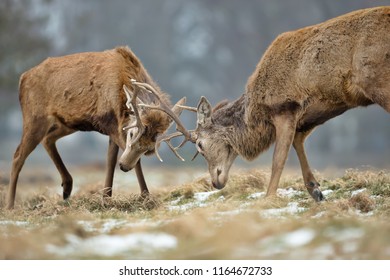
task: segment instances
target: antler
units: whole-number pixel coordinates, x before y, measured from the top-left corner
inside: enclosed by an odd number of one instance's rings
[[[170,140],[176,137],[178,137],[184,135],[180,132],[176,132],[169,135],[163,135],[157,138],[156,144],[155,147],[155,152],[158,159],[162,162],[164,162],[163,161],[160,155],[159,156],[158,148],[162,142],[166,142],[166,143],[171,150],[175,155],[178,158],[182,161],[184,161],[186,160],[182,157],[180,155],[177,151],[177,150],[180,146],[179,144],[179,146],[175,148],[170,142]]]
[[[123,84],[123,88],[127,97],[127,101],[126,104],[127,108],[131,108],[134,113],[135,119],[136,117],[136,122],[134,125],[130,125],[123,128],[123,130],[127,130],[131,128],[136,127],[138,128],[138,133],[134,140],[131,141],[129,145],[131,146],[133,144],[137,141],[138,141],[145,131],[145,127],[142,122],[138,111],[137,104],[137,93],[133,93],[131,97],[130,91],[125,84],[124,86]]]
[[[160,98],[157,92],[151,85],[146,83],[138,82],[132,78],[131,83],[142,88],[155,95],[155,96],[160,102],[159,106],[155,106],[153,105],[140,103],[138,106],[151,109],[158,110],[162,111],[169,115],[176,124],[176,130],[178,131],[169,135],[163,135],[159,137],[156,142],[155,151],[157,157],[161,162],[163,161],[161,157],[158,152],[158,148],[162,142],[166,142],[168,146],[172,151],[180,160],[184,161],[184,158],[179,155],[177,151],[180,148],[188,141],[194,142],[194,140],[191,131],[187,131],[187,130],[182,123],[178,117]],[[182,142],[179,146],[175,147],[169,141],[174,138],[180,136],[184,136],[184,140]],[[186,106],[180,105],[180,107],[188,107]]]
[[[143,103],[139,104],[139,106],[146,108],[154,109],[163,111],[167,114],[174,120],[177,125],[177,130],[181,132],[182,132],[185,137],[185,138],[189,140],[191,136],[175,113],[169,108],[169,106],[164,103],[160,98],[156,90],[150,85],[146,83],[138,82],[133,79],[131,80],[132,84],[136,85],[146,90],[155,95],[155,97],[159,100],[160,104],[159,106],[155,106],[147,104],[143,104]]]

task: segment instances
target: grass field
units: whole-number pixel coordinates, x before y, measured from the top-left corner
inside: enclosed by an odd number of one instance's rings
[[[187,175],[182,174],[178,184],[174,184],[178,171],[162,172],[157,170],[147,178],[149,185],[156,185],[151,196],[145,199],[139,196],[136,182],[132,181],[132,187],[127,189],[125,179],[117,179],[113,197],[103,203],[101,193],[103,179],[95,180],[92,175],[79,181],[79,186],[69,201],[62,201],[59,188],[50,176],[22,182],[18,188],[16,208],[12,211],[4,210],[6,190],[6,183],[0,185],[0,259],[390,259],[390,176],[387,171],[365,170],[348,170],[341,176],[331,178],[316,174],[327,201],[320,203],[313,202],[304,188],[300,174],[296,172],[291,175],[283,175],[277,198],[264,198],[265,190],[270,175],[268,171],[249,170],[232,173],[228,184],[221,192],[211,188],[208,175],[204,173]],[[73,178],[93,172],[79,172]],[[127,174],[126,178],[133,178],[135,174]]]

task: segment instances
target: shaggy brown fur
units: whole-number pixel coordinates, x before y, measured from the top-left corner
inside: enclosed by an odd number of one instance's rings
[[[108,168],[105,186],[105,195],[111,195],[112,181],[119,147],[124,150],[126,143],[126,136],[122,128],[132,122],[133,118],[126,106],[126,97],[123,91],[123,84],[134,92],[141,90],[131,85],[130,79],[148,83],[154,87],[159,93],[160,98],[166,103],[170,105],[168,96],[162,92],[152,80],[140,61],[128,47],[120,47],[102,52],[88,52],[47,59],[21,76],[19,89],[20,93],[19,97],[23,116],[23,133],[21,142],[15,153],[12,168],[8,199],[8,209],[13,207],[18,176],[26,158],[41,141],[62,176],[65,200],[69,196],[72,189],[72,178],[61,160],[55,145],[56,140],[77,131],[97,131],[110,137],[110,142],[107,162]],[[154,146],[157,134],[162,133],[169,127],[170,119],[166,113],[154,110],[142,110],[142,118],[147,128],[147,133],[141,137],[140,141],[146,148],[139,150],[140,155],[150,150],[148,146]],[[142,90],[138,95],[143,103],[157,105],[158,101],[154,95]],[[140,185],[142,192],[148,192],[139,163],[136,167],[137,176],[141,178]]]
[[[201,101],[198,107],[198,121],[202,120],[197,129],[197,138],[198,148],[207,159],[214,186],[221,188],[225,185],[230,167],[236,156],[240,155],[249,160],[253,159],[275,142],[272,170],[272,174],[267,194],[271,195],[275,194],[289,149],[293,145],[299,158],[306,187],[316,201],[324,199],[317,186],[319,186],[310,169],[305,153],[303,144],[305,139],[315,127],[351,108],[377,103],[390,113],[390,7],[377,7],[353,12],[310,27],[282,34],[271,44],[248,80],[245,93],[237,100],[220,108],[211,115],[207,100]]]

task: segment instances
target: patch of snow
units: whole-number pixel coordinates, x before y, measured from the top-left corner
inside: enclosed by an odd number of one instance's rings
[[[167,206],[168,210],[173,211],[186,211],[193,208],[198,207],[204,207],[208,205],[208,204],[204,202],[212,195],[218,192],[220,192],[218,189],[217,191],[203,192],[195,193],[194,196],[195,201],[191,202],[181,205],[177,205],[177,203],[179,203],[182,198],[180,198],[176,200],[171,202],[171,205]],[[225,199],[222,195],[216,200],[218,201],[222,201]]]
[[[325,232],[324,233],[325,236],[339,242],[344,241],[355,239],[359,239],[365,235],[365,231],[363,229],[359,228],[348,228],[340,229],[332,227],[328,229],[327,228]]]
[[[178,243],[176,237],[163,233],[132,233],[134,234],[122,235],[101,235],[85,239],[83,239],[75,235],[67,235],[68,244],[62,247],[49,244],[45,249],[49,252],[61,256],[78,255],[90,255],[109,256],[113,256],[135,250],[140,251],[145,253],[152,252],[155,250],[167,250],[176,248]]]
[[[335,255],[335,251],[333,246],[329,243],[325,244],[323,244],[316,248],[312,250],[314,258],[321,259],[326,259],[330,257]]]
[[[322,193],[324,196],[327,196],[331,194],[332,192],[333,194],[333,190],[327,189],[328,190],[323,190]]]
[[[287,246],[292,247],[300,247],[305,245],[311,242],[314,238],[316,234],[314,230],[305,228],[301,229],[299,229],[295,231],[285,234],[282,238],[283,241]]]
[[[277,194],[284,197],[292,198],[293,196],[302,195],[303,193],[302,191],[298,191],[293,189],[294,188],[289,188],[287,189],[279,189],[277,190]]]
[[[298,202],[290,202],[286,207],[282,208],[276,208],[266,209],[260,212],[260,215],[263,217],[268,218],[279,217],[284,214],[295,214],[303,212],[307,209],[306,208],[298,206]]]
[[[369,217],[374,215],[374,211],[364,212],[360,211],[362,210],[357,210],[356,208],[355,213],[357,215],[363,217]]]
[[[29,225],[29,222],[23,221],[12,221],[2,220],[4,221],[0,221],[0,225],[5,225],[5,226],[9,225],[20,226],[25,226]]]
[[[167,209],[170,211],[181,211],[183,212],[196,207],[205,207],[206,205],[205,203],[199,204],[194,202],[190,202],[192,203],[189,203],[181,205],[173,205],[167,206]]]
[[[302,228],[295,231],[284,234],[273,236],[268,237],[258,241],[256,245],[260,248],[259,251],[261,251],[261,257],[271,257],[277,255],[284,254],[292,251],[292,249],[297,249],[308,244],[315,238],[316,234],[315,230],[306,228]]]
[[[177,205],[177,203],[179,203],[182,198],[183,197],[180,197],[175,200],[171,201],[171,205]]]
[[[257,192],[259,193],[254,193],[248,196],[248,199],[257,199],[265,196],[265,192]]]
[[[81,220],[77,222],[80,225],[88,232],[92,232],[105,233],[109,233],[114,229],[120,227],[130,228],[137,227],[143,227],[147,226],[152,227],[156,227],[162,223],[160,222],[151,222],[146,219],[142,219],[136,222],[129,222],[125,220],[111,219],[106,219],[108,220],[99,221],[85,221]]]
[[[105,221],[102,226],[100,230],[103,233],[108,233],[113,229],[123,225],[127,222],[123,220],[108,219],[110,220]]]
[[[100,233],[108,233],[115,228],[122,225],[126,224],[126,221],[124,220],[109,219],[104,221],[103,222],[103,223],[98,222],[86,221],[81,220],[77,222],[79,225],[83,226],[84,229],[89,232],[94,232],[96,231]]]
[[[84,230],[88,232],[92,232],[97,230],[96,226],[95,228],[95,223],[91,221],[88,221],[80,220],[76,222],[78,223],[77,224],[83,227]]]
[[[218,192],[220,192],[219,190],[215,190],[217,191],[203,192],[196,193],[195,192],[194,197],[197,201],[202,202],[206,200],[212,195]]]
[[[315,219],[323,217],[326,213],[325,211],[320,211],[322,212],[319,212],[316,214],[311,217]]]
[[[363,189],[359,189],[351,192],[351,197],[352,197],[367,190],[366,188],[361,188]]]
[[[243,209],[239,209],[241,208],[229,211],[224,211],[216,212],[217,215],[224,216],[234,216],[244,212],[248,212],[247,210]]]

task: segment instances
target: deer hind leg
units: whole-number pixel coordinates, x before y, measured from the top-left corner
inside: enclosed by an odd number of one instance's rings
[[[271,177],[266,196],[275,195],[285,163],[287,159],[290,148],[293,141],[294,136],[296,128],[295,116],[289,115],[283,115],[274,117],[274,124],[276,131],[276,139],[275,148],[273,156],[272,169]]]
[[[45,120],[37,119],[28,124],[25,124],[23,128],[23,132],[21,141],[14,154],[11,173],[7,199],[7,209],[12,209],[14,206],[15,197],[18,178],[25,161],[29,155],[36,147],[45,135],[47,126]]]
[[[113,182],[115,167],[117,160],[119,147],[118,146],[110,137],[109,142],[107,157],[107,170],[104,188],[103,193],[103,197],[111,197],[112,195],[112,190]]]
[[[319,188],[320,184],[318,182],[315,178],[310,168],[306,155],[304,147],[304,142],[307,137],[313,130],[302,132],[296,132],[293,142],[293,146],[296,151],[300,164],[304,181],[305,186],[310,194],[314,200],[318,202],[324,200],[324,197]]]
[[[52,160],[60,174],[62,180],[63,194],[63,198],[64,200],[68,199],[71,194],[73,185],[73,179],[64,164],[58,152],[55,142],[60,138],[70,134],[75,131],[61,125],[57,124],[53,124],[44,138],[42,143],[48,154]]]

